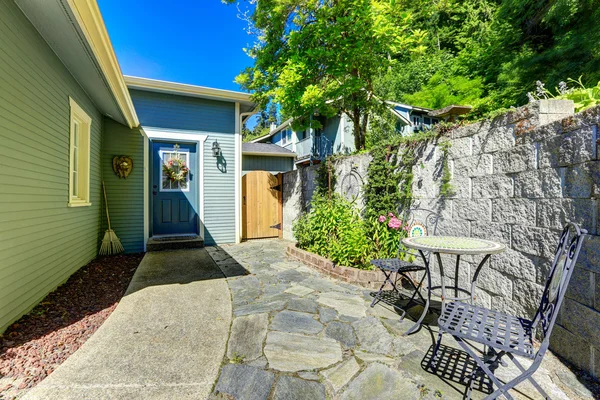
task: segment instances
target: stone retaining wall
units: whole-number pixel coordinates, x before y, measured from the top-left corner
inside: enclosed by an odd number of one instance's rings
[[[385,280],[385,276],[381,271],[369,270],[363,270],[355,268],[340,266],[336,265],[331,261],[325,258],[310,252],[298,248],[294,245],[289,245],[286,250],[287,255],[298,260],[311,267],[327,275],[340,280],[372,289],[379,289],[381,285]]]
[[[598,156],[598,124],[600,120],[600,106],[574,115],[572,101],[542,100],[517,109],[501,116],[452,130],[442,140],[450,140],[449,159],[454,195],[443,198],[440,194],[443,153],[436,143],[430,143],[419,149],[413,169],[413,191],[415,206],[434,210],[442,215],[437,234],[480,237],[499,241],[507,245],[508,251],[492,257],[490,264],[483,269],[479,279],[478,299],[484,306],[532,318],[538,304],[561,228],[567,220],[576,222],[590,233],[584,245],[551,341],[551,348],[579,367],[600,376],[600,238],[599,234],[600,162]],[[284,175],[284,236],[292,240],[291,223],[310,201],[313,187],[314,166],[304,170],[290,172]],[[336,160],[336,174],[341,175],[351,165],[361,165],[363,181],[367,179],[368,154]],[[460,276],[461,281],[473,272],[479,260],[475,257],[464,257]],[[448,283],[452,283],[453,264],[447,264]],[[434,283],[440,279],[434,275]]]

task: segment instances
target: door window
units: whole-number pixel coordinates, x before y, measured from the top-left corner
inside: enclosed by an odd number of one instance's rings
[[[160,170],[161,185],[160,192],[179,191],[189,192],[189,181],[190,177],[189,172],[189,152],[176,149],[170,150],[162,150],[159,152],[162,163],[162,167]]]

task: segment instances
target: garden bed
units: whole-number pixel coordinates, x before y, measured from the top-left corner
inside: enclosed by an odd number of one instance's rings
[[[299,248],[295,244],[291,244],[287,248],[286,252],[288,256],[298,260],[311,267],[331,277],[372,289],[379,289],[385,279],[384,274],[378,270],[366,270],[350,267],[336,265],[331,261],[323,257]]]
[[[137,267],[143,258],[143,254],[132,254],[98,258],[82,268],[70,277],[68,281],[46,296],[32,311],[10,326],[0,337],[0,398],[10,399],[19,397],[24,391],[33,387],[51,373],[83,344],[97,330],[113,311],[124,294]]]

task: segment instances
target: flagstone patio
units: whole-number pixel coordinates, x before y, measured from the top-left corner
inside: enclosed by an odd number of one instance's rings
[[[425,369],[437,331],[435,325],[436,315],[427,318],[430,325],[407,337],[400,336],[410,327],[411,321],[400,322],[398,314],[381,304],[371,308],[369,290],[325,277],[299,262],[286,259],[285,249],[289,242],[277,240],[262,240],[227,246],[206,248],[226,276],[232,297],[234,317],[224,363],[212,395],[213,399],[261,400],[317,399],[462,399],[466,387],[464,382],[471,364],[451,338],[445,337],[441,351],[444,362],[435,374]],[[582,399],[594,396],[575,374],[549,353],[535,377],[553,399]],[[529,383],[523,383],[512,394],[517,398],[538,398],[537,393]],[[475,399],[485,397],[486,381],[474,385],[483,390],[472,393]],[[509,370],[499,376],[505,379],[516,373]],[[240,276],[241,269],[248,271],[246,275]]]

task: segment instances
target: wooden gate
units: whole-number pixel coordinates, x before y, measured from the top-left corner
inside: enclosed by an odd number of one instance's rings
[[[242,177],[242,237],[244,240],[261,238],[278,237],[282,238],[282,219],[283,215],[282,200],[282,174],[275,176],[266,171],[252,171]]]

